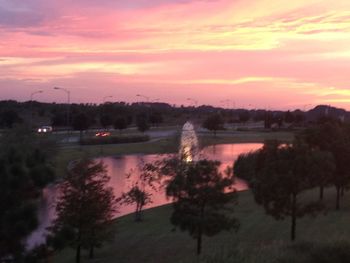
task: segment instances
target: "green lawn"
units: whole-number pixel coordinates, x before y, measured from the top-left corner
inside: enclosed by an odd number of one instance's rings
[[[230,134],[224,134],[215,136],[210,133],[203,135],[199,135],[199,142],[201,147],[217,144],[236,143],[262,143],[266,140],[274,140],[272,139],[279,140],[285,142],[290,142],[294,139],[294,134],[290,132],[263,132],[247,131],[245,132],[234,132]]]
[[[203,254],[198,260],[195,254],[195,242],[189,235],[178,230],[174,231],[169,219],[172,209],[171,205],[146,210],[144,222],[134,223],[132,215],[125,216],[116,220],[111,231],[115,232],[115,240],[96,251],[96,258],[92,260],[87,260],[87,252],[83,253],[83,262],[124,263],[145,263],[162,262],[166,263],[193,262],[225,262],[256,263],[264,262],[269,263],[278,262],[328,262],[350,262],[350,246],[342,244],[338,246],[337,241],[350,241],[350,194],[346,194],[343,200],[343,206],[341,212],[334,211],[335,191],[331,188],[326,191],[325,202],[329,210],[325,215],[320,215],[315,218],[304,218],[297,221],[297,241],[293,246],[289,239],[290,220],[288,218],[284,221],[277,221],[266,215],[261,207],[255,204],[252,194],[248,191],[239,193],[239,203],[235,209],[235,215],[240,220],[241,226],[238,232],[224,232],[212,238],[204,238]],[[55,256],[54,263],[74,262],[74,251],[67,249]],[[318,189],[307,192],[303,195],[302,200],[314,200],[318,198]],[[345,257],[339,253],[346,253],[347,258],[340,261],[337,257]],[[310,260],[310,252],[314,257],[323,258]]]
[[[335,201],[335,192],[333,188],[328,188],[325,193],[325,202],[328,208],[327,213],[314,218],[304,218],[297,221],[297,242],[293,244],[289,241],[290,229],[290,218],[283,221],[277,221],[266,215],[261,207],[255,204],[252,194],[248,191],[239,193],[239,203],[235,209],[235,215],[240,220],[241,226],[238,232],[224,232],[212,238],[204,238],[203,255],[198,259],[195,254],[196,242],[187,234],[173,228],[169,221],[172,210],[172,205],[163,206],[145,211],[145,220],[140,223],[134,223],[132,214],[116,219],[111,229],[115,234],[115,240],[96,251],[96,258],[92,260],[87,260],[87,252],[83,253],[83,262],[124,263],[149,263],[153,262],[176,263],[192,263],[196,262],[217,263],[232,262],[241,263],[280,262],[300,263],[313,262],[317,263],[350,262],[350,194],[346,194],[344,198],[341,211],[334,211]],[[102,152],[100,146],[90,146],[61,149],[58,159],[62,168],[70,160],[86,155],[92,156],[143,153],[157,153],[176,152],[178,148],[178,137],[155,140],[147,143],[115,145],[105,145]],[[201,148],[213,144],[252,142],[262,142],[267,139],[277,139],[287,142],[293,140],[293,134],[282,132],[261,133],[253,132],[238,132],[228,136],[219,136],[205,135],[200,137]],[[55,255],[54,263],[74,262],[74,251],[67,249]],[[307,192],[302,196],[301,200],[318,200],[318,189]]]

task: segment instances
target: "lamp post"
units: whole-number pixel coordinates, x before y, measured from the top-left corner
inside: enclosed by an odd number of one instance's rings
[[[235,102],[229,99],[227,99],[219,101],[225,106],[223,107],[227,107],[227,109],[230,109],[230,104],[232,101],[232,110],[234,108]]]
[[[55,90],[60,90],[66,93],[67,95],[67,114],[66,118],[67,118],[66,122],[68,130],[69,130],[69,126],[70,120],[69,122],[70,114],[70,91],[67,89],[59,87],[54,87]]]
[[[198,103],[198,101],[192,98],[187,98],[187,100],[192,102],[195,107],[197,107]]]
[[[101,117],[103,117],[105,113],[105,109],[104,105],[107,101],[108,98],[113,98],[113,96],[111,95],[110,95],[103,97],[103,101],[102,99],[103,102],[101,106]],[[107,126],[105,129],[107,130]]]
[[[30,127],[32,130],[33,126],[33,105],[32,107],[33,102],[33,98],[36,94],[40,94],[43,93],[43,90],[37,90],[39,91],[32,92],[30,96],[30,110],[31,114],[30,121]]]
[[[114,96],[111,95],[103,97],[103,104],[107,102],[106,100],[109,98],[114,98],[112,97]]]
[[[137,94],[136,97],[141,97],[146,99],[148,104],[150,99],[150,98],[141,94]]]

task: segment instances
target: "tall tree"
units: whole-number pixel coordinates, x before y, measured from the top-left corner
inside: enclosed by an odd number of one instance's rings
[[[23,259],[25,239],[38,225],[36,199],[40,194],[41,190],[50,182],[54,179],[54,173],[50,163],[50,156],[48,152],[43,151],[42,142],[39,142],[39,138],[32,134],[30,130],[20,129],[16,129],[4,134],[0,138],[0,207],[1,211],[0,216],[0,262],[10,257],[16,262],[20,262]]]
[[[22,121],[22,120],[19,116],[17,112],[13,110],[6,110],[0,113],[0,127],[11,128],[13,128],[14,124],[23,122]]]
[[[273,117],[271,112],[269,111],[265,111],[264,124],[265,129],[270,129],[273,123]]]
[[[224,121],[221,115],[219,114],[213,114],[206,118],[203,123],[202,126],[210,131],[212,131],[216,137],[216,135],[217,131],[220,130],[224,129]]]
[[[140,165],[137,172],[131,171],[127,176],[127,180],[132,184],[128,192],[122,194],[118,199],[119,204],[135,205],[135,221],[138,222],[142,221],[142,212],[144,207],[148,204],[152,203],[152,196],[151,192],[157,191],[159,187],[160,183],[158,173],[159,175],[159,170],[156,163],[144,163]]]
[[[76,249],[76,262],[80,263],[81,248],[88,248],[90,251],[90,257],[94,257],[94,248],[100,246],[107,240],[111,238],[108,228],[116,210],[116,201],[112,189],[106,185],[110,179],[106,172],[106,169],[102,162],[97,163],[89,159],[82,159],[77,162],[70,170],[64,181],[60,184],[59,189],[60,194],[56,206],[57,217],[54,221],[51,230],[53,243],[55,244],[55,238],[59,239],[68,232],[72,235],[68,244]]]
[[[235,203],[236,197],[235,192],[229,193],[225,192],[233,185],[233,179],[232,174],[222,175],[219,171],[220,162],[205,160],[199,160],[201,161],[188,163],[186,165],[180,164],[180,167],[172,166],[176,169],[171,171],[168,170],[168,174],[174,174],[175,176],[171,178],[167,186],[166,191],[168,196],[173,198],[173,204],[174,210],[171,217],[171,223],[178,227],[183,231],[187,231],[191,236],[197,240],[197,254],[200,254],[202,250],[202,239],[203,235],[209,236],[213,236],[224,230],[238,229],[239,223],[228,211],[232,212],[232,206],[228,206]],[[169,165],[165,170],[171,167]]]
[[[82,140],[83,132],[84,131],[88,129],[90,125],[90,121],[88,115],[84,113],[80,113],[76,115],[75,115],[73,119],[73,128],[74,130],[78,130],[80,133],[80,141]]]
[[[152,202],[151,195],[152,194],[143,189],[136,183],[130,188],[131,189],[127,192],[122,195],[119,200],[121,204],[134,205],[135,203],[135,221],[138,222],[142,221],[142,213],[144,206]]]
[[[103,128],[106,129],[113,124],[113,119],[111,115],[112,114],[103,114],[100,118],[100,123]]]
[[[115,119],[114,124],[113,124],[115,129],[117,129],[121,132],[122,130],[126,129],[128,125],[127,122],[126,118],[122,117],[119,117]]]
[[[251,115],[249,111],[248,110],[244,110],[240,112],[239,113],[239,121],[245,123],[249,121],[251,117]]]
[[[323,209],[323,205],[318,202],[311,202],[307,203],[298,201],[298,198],[303,191],[315,186],[312,176],[316,173],[312,168],[317,166],[322,159],[315,156],[314,152],[310,151],[304,144],[297,142],[293,145],[281,146],[278,142],[267,142],[262,149],[240,157],[238,162],[236,162],[234,170],[237,176],[248,179],[249,184],[252,189],[256,202],[264,207],[266,213],[278,220],[282,220],[290,216],[291,224],[291,240],[294,241],[296,237],[296,225],[297,219],[309,214],[314,215]]]
[[[147,116],[143,114],[139,114],[136,119],[136,125],[139,131],[144,133],[146,131],[150,129],[150,125],[149,127]]]
[[[319,186],[320,191],[319,194],[319,199],[323,201],[324,193],[324,188],[330,185],[332,182],[333,177],[336,170],[336,166],[334,158],[332,154],[333,153],[316,150],[313,154],[314,161],[309,165],[311,165],[310,170],[313,171],[312,179],[315,185]]]
[[[289,124],[294,122],[295,121],[295,117],[293,113],[288,110],[284,115],[284,120],[286,123],[290,123]]]
[[[58,112],[54,112],[51,118],[51,125],[54,126],[62,126],[66,125],[67,118],[66,120],[66,114],[63,113],[59,111]]]
[[[156,126],[163,122],[163,116],[161,112],[157,111],[154,111],[150,114],[149,119],[150,123]]]
[[[313,127],[306,130],[299,136],[306,141],[310,148],[314,149],[318,149],[332,153],[335,163],[335,170],[331,178],[331,182],[335,187],[337,192],[336,199],[336,209],[339,210],[340,206],[341,191],[350,184],[350,174],[348,171],[348,165],[350,161],[350,139],[349,130],[343,125],[338,122],[327,122],[317,126]]]

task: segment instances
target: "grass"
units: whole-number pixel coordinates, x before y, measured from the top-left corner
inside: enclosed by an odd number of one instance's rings
[[[279,140],[283,142],[290,142],[294,139],[294,134],[290,132],[264,132],[248,131],[246,132],[234,132],[229,134],[225,134],[225,136],[215,136],[210,133],[203,135],[203,134],[199,136],[200,146],[204,147],[216,144],[237,143],[262,143],[267,140]]]
[[[240,220],[241,226],[238,232],[223,232],[212,238],[204,238],[203,255],[198,259],[195,254],[195,242],[188,234],[178,230],[174,232],[169,220],[172,210],[172,205],[163,206],[145,211],[145,220],[140,223],[134,223],[132,214],[116,219],[111,230],[115,233],[115,240],[96,251],[96,259],[88,261],[86,251],[83,255],[83,262],[124,263],[149,263],[153,262],[180,263],[204,262],[208,263],[221,262],[257,263],[264,262],[268,263],[281,262],[300,263],[313,262],[317,263],[350,262],[350,228],[349,224],[350,210],[350,194],[346,194],[343,200],[343,206],[341,211],[334,211],[335,199],[335,192],[333,188],[328,188],[325,194],[325,202],[329,210],[327,214],[312,218],[306,217],[297,221],[297,242],[293,244],[289,241],[290,220],[276,221],[265,214],[262,208],[256,204],[250,191],[239,193],[239,203],[236,207],[234,214]],[[67,249],[57,255],[54,260],[55,263],[74,262],[74,251]],[[318,198],[318,189],[306,192],[302,197],[303,200],[314,200]]]
[[[99,145],[104,144],[102,145],[113,144],[118,144],[133,143],[146,142],[150,140],[149,136],[147,135],[140,134],[137,134],[133,135],[115,135],[103,137],[96,137],[84,138],[80,141],[80,145]]]
[[[203,254],[199,259],[195,254],[195,241],[186,233],[174,229],[169,220],[172,210],[172,205],[167,205],[145,211],[145,220],[140,223],[134,223],[132,214],[116,219],[110,230],[116,235],[114,241],[97,250],[95,260],[87,260],[87,252],[83,252],[83,262],[97,262],[110,263],[114,262],[143,263],[159,262],[170,263],[222,263],[226,262],[247,263],[300,263],[313,262],[317,263],[350,262],[350,228],[349,224],[350,212],[350,194],[345,194],[341,211],[334,211],[336,193],[332,187],[325,190],[325,204],[329,208],[326,214],[322,214],[314,218],[307,217],[297,220],[297,242],[293,243],[289,241],[290,231],[290,218],[283,221],[276,221],[271,217],[266,215],[261,207],[256,204],[250,191],[239,192],[239,203],[235,208],[235,216],[240,220],[241,226],[238,232],[223,232],[212,238],[204,237]],[[160,153],[177,152],[179,137],[172,137],[145,143],[114,145],[105,145],[101,150],[100,146],[91,146],[63,148],[58,156],[61,166],[71,160],[86,155],[93,157],[104,155],[112,155],[142,153]],[[213,144],[253,142],[262,142],[267,139],[277,139],[287,142],[293,140],[293,134],[284,132],[261,133],[253,132],[237,132],[228,136],[200,135],[201,148]],[[74,251],[69,248],[55,255],[54,263],[74,262]],[[300,200],[318,200],[318,189],[307,191]]]
[[[178,146],[178,138],[174,137],[170,137],[153,141],[138,143],[117,144],[105,145],[71,146],[73,147],[61,147],[55,159],[56,174],[60,177],[60,175],[64,174],[67,167],[70,161],[78,159],[84,157],[89,157],[94,158],[104,156],[112,156],[132,154],[142,153],[146,154],[161,153],[168,153],[175,152]]]

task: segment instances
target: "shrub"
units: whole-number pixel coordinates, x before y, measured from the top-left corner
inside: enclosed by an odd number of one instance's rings
[[[91,145],[110,144],[117,144],[130,143],[145,142],[150,140],[149,136],[145,135],[130,135],[128,136],[118,136],[100,137],[96,137],[86,138],[81,141],[81,145]]]

